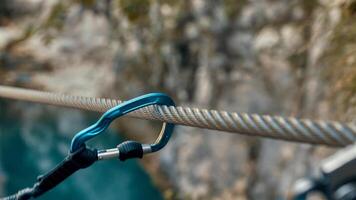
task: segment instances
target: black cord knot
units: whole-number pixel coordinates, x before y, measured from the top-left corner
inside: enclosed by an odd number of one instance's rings
[[[120,153],[119,155],[119,159],[122,161],[124,161],[131,158],[142,158],[143,156],[143,151],[142,144],[134,141],[127,141],[118,145],[117,147]]]

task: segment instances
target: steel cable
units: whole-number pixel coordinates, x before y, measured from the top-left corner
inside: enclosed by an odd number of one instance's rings
[[[287,118],[274,116],[240,113],[201,109],[184,107],[164,106],[153,105],[127,114],[132,117],[150,120],[155,120],[183,125],[196,127],[242,134],[252,136],[258,136],[297,142],[316,144],[322,144],[330,146],[345,146],[356,142],[356,123],[343,123],[331,121],[315,121],[307,119],[299,119],[291,117]],[[121,100],[116,100],[104,98],[85,97],[60,94],[6,86],[0,86],[0,97],[6,98],[47,104],[100,112],[104,112],[122,102]]]

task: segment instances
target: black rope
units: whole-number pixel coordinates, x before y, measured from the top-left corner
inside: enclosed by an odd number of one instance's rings
[[[26,200],[37,197],[52,189],[67,178],[80,169],[86,168],[92,165],[96,161],[98,160],[97,154],[96,150],[89,149],[84,146],[77,151],[67,156],[63,161],[50,171],[47,173],[38,177],[37,181],[32,188],[26,188],[17,192],[16,194],[6,197],[0,199],[1,200]]]

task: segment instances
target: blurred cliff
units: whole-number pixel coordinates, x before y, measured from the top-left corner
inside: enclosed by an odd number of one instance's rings
[[[243,112],[347,121],[356,121],[356,1],[352,0],[234,0],[192,0],[188,1],[154,0],[78,0],[74,1],[12,0],[0,0],[0,83],[5,84],[23,86],[79,95],[100,96],[125,99],[151,91],[163,91],[173,96],[179,105]],[[172,141],[158,156],[142,161],[168,199],[273,199],[289,197],[294,181],[301,177],[313,174],[320,159],[332,153],[334,149],[228,134],[216,134],[212,131],[178,126]],[[124,120],[118,127],[128,133],[127,138],[146,139],[146,128],[154,129],[155,124],[133,120]]]

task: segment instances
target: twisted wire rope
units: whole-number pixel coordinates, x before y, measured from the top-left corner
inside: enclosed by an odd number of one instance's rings
[[[332,121],[318,121],[306,119],[299,119],[291,117],[286,118],[278,116],[261,115],[201,109],[185,107],[179,107],[159,105],[153,105],[141,109],[128,114],[131,118],[132,117],[150,120],[155,120],[189,126],[242,134],[252,136],[258,136],[276,139],[314,144],[321,144],[331,146],[345,146],[356,142],[356,127],[355,123],[343,123]],[[53,105],[81,109],[90,111],[103,112],[123,102],[122,101],[113,99],[77,96],[32,90],[6,86],[0,86],[0,97]]]

